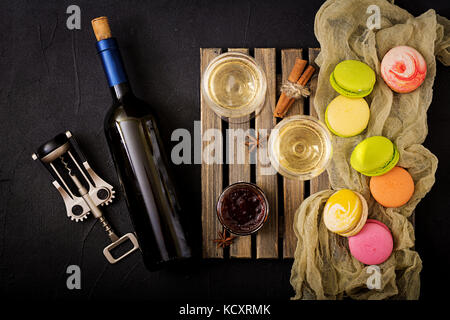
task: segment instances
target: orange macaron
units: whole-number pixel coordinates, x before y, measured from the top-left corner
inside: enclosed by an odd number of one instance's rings
[[[385,174],[378,176],[371,177],[370,184],[370,190],[372,195],[376,201],[385,207],[394,208],[402,206],[408,202],[414,193],[414,181],[408,171],[400,167],[395,167]]]

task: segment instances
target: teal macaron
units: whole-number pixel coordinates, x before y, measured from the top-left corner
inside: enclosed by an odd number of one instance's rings
[[[344,60],[337,65],[330,76],[330,82],[332,87],[339,93],[344,96],[351,98],[361,98],[367,96],[372,92],[376,79],[375,72],[365,63],[355,60]]]

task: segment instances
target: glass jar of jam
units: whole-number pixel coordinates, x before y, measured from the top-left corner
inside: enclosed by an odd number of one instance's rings
[[[249,235],[258,231],[267,219],[269,211],[269,207],[267,199],[263,191],[255,184],[244,182],[237,182],[227,187],[222,193],[219,198],[216,206],[218,218],[225,229],[234,234],[243,236],[245,235]]]

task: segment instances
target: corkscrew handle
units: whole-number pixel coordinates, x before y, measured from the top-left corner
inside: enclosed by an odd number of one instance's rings
[[[81,183],[76,176],[70,174],[70,176],[77,187],[80,194],[86,202],[91,210],[93,214],[101,223],[104,229],[108,235],[112,243],[104,248],[103,252],[107,260],[112,264],[116,263],[130,254],[139,248],[138,242],[136,238],[132,233],[128,233],[121,237],[120,238],[116,235],[111,226],[103,215],[100,209],[95,205],[85,187]],[[133,247],[129,250],[120,256],[116,258],[111,254],[111,250],[128,240],[132,242]]]
[[[121,260],[130,254],[140,248],[136,237],[133,233],[127,233],[103,249],[104,256],[105,256],[108,261],[112,264],[113,264]],[[118,246],[127,241],[131,241],[133,247],[122,255],[116,258],[111,254],[111,250]]]

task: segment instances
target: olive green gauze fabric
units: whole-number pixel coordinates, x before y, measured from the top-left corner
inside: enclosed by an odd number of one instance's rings
[[[367,281],[374,271],[353,258],[348,249],[347,239],[329,232],[322,221],[322,212],[324,204],[333,191],[327,190],[316,193],[304,200],[295,215],[294,228],[298,240],[290,281],[296,293],[294,299],[340,299],[347,297],[354,299],[418,299],[420,290],[420,273],[423,263],[414,248],[415,236],[410,218],[417,204],[430,190],[434,183],[438,159],[422,145],[427,134],[427,111],[432,99],[432,88],[436,71],[436,56],[445,66],[450,64],[449,45],[449,21],[430,10],[417,17],[387,1],[377,0],[331,0],[324,3],[317,13],[315,20],[315,34],[321,46],[321,51],[316,61],[320,68],[314,104],[320,120],[324,122],[324,112],[329,102],[338,95],[330,86],[329,75],[341,60],[352,59],[363,61],[377,73],[377,81],[372,93],[365,98],[370,105],[371,117],[367,130],[360,135],[352,138],[333,137],[333,161],[327,170],[333,190],[348,188],[359,192],[367,199],[369,206],[369,218],[380,220],[391,229],[394,240],[394,251],[390,258],[379,266],[381,273],[381,289],[368,289]],[[395,143],[400,153],[399,165],[407,169],[415,181],[415,191],[411,201],[399,208],[385,208],[375,202],[371,196],[368,185],[369,179],[352,169],[349,162],[352,150],[361,140],[374,135],[384,135]],[[380,77],[380,63],[387,50],[399,45],[408,45],[418,50],[424,56],[428,68],[425,82],[414,92],[406,94],[393,93]],[[375,5],[380,9],[380,29],[368,30],[367,19],[374,13],[367,13],[368,7]]]

